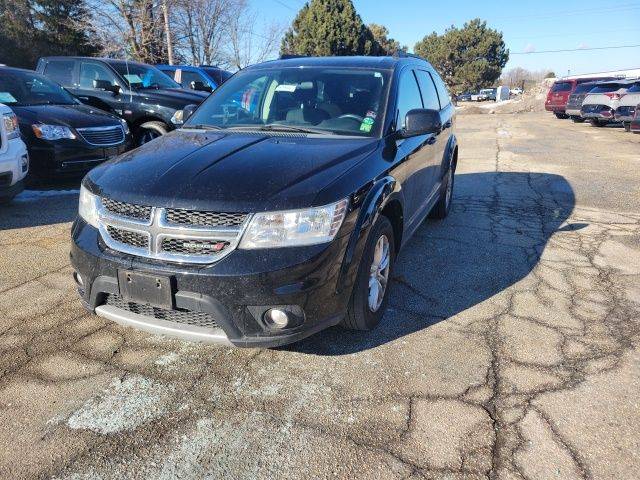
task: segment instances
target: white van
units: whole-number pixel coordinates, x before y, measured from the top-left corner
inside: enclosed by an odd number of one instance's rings
[[[17,118],[10,108],[0,103],[0,204],[10,202],[23,188],[23,181],[27,174],[29,166],[29,159],[26,147],[21,138]]]

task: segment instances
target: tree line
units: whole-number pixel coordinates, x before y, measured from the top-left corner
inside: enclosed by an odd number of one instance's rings
[[[377,24],[365,25],[351,0],[310,0],[303,5],[290,26],[262,22],[247,0],[0,0],[0,63],[31,68],[41,55],[98,55],[127,58],[148,63],[214,64],[235,70],[273,57],[277,54],[324,56],[333,55],[392,55],[409,49],[390,37],[387,27]],[[439,72],[452,90],[458,92],[490,86],[500,77],[509,55],[501,33],[488,27],[485,21],[476,18],[459,27],[451,26],[442,34],[430,33],[414,45],[415,53],[428,59]]]

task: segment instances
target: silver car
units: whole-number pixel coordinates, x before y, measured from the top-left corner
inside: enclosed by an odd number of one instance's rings
[[[627,89],[637,81],[635,80],[617,80],[603,82],[594,87],[587,95],[584,100],[581,109],[581,116],[590,121],[593,126],[602,126],[615,121],[614,114],[619,105],[621,99],[627,93]]]
[[[579,83],[569,98],[566,107],[565,113],[575,122],[584,122],[585,120],[581,115],[581,108],[586,97],[592,89],[602,82],[600,81],[590,81],[592,82]]]
[[[633,121],[637,106],[640,104],[640,79],[637,79],[627,90],[627,91],[619,101],[619,105],[615,111],[614,116],[615,120],[623,123],[626,131],[630,131],[631,122]]]

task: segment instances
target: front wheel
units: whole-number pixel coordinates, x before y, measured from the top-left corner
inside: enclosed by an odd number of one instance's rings
[[[598,127],[603,127],[605,124],[605,122],[603,122],[598,119],[591,119],[590,122],[591,126]]]
[[[143,124],[138,127],[135,136],[135,141],[137,146],[140,146],[153,140],[167,133],[169,130],[168,126],[162,122],[158,121],[150,121]]]
[[[380,215],[372,227],[361,260],[352,294],[345,318],[341,324],[348,329],[367,331],[372,330],[380,323],[388,302],[388,286],[392,269],[395,259],[395,240],[392,225],[387,217]]]

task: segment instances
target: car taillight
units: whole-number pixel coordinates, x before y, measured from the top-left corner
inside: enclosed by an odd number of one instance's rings
[[[603,95],[605,95],[612,100],[620,100],[624,95],[625,94],[613,93],[606,93]]]

